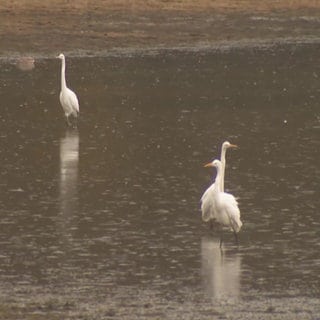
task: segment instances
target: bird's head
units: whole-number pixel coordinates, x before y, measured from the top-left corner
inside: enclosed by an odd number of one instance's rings
[[[222,165],[221,164],[220,160],[214,159],[216,160],[214,160],[211,162],[204,165],[204,167],[213,167],[217,168]]]
[[[225,141],[222,146],[223,149],[236,148],[237,150],[238,146],[234,144],[232,144],[228,141]]]
[[[63,53],[60,53],[58,57],[57,55],[57,58],[63,60],[65,57]]]

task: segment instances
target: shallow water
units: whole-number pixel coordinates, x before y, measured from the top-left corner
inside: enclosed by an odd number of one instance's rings
[[[155,318],[159,317],[210,318],[214,315],[224,318],[239,311],[238,318],[250,316],[268,317],[300,315],[311,318],[319,314],[320,263],[319,183],[319,130],[320,126],[318,49],[316,45],[271,48],[267,50],[249,49],[233,50],[229,52],[181,53],[169,52],[153,56],[67,59],[67,84],[78,93],[81,112],[77,129],[67,129],[58,99],[60,65],[58,60],[37,60],[33,71],[23,72],[11,64],[2,64],[0,72],[0,141],[1,145],[0,210],[0,286],[3,302],[32,304],[25,314],[39,312],[39,305],[46,304],[40,299],[50,300],[50,311],[65,315],[71,310],[84,314],[98,305],[104,316],[124,318]],[[227,154],[226,189],[239,198],[243,227],[239,235],[240,247],[236,248],[232,233],[225,232],[223,249],[219,250],[219,233],[210,230],[201,220],[199,200],[203,192],[211,182],[214,172],[203,168],[203,164],[218,156],[224,139],[241,146]],[[53,301],[68,301],[68,310],[55,306]]]

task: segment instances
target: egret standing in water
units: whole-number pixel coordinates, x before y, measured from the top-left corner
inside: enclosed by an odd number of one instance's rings
[[[212,227],[212,224],[215,219],[216,221],[215,203],[215,199],[213,195],[214,191],[216,188],[216,183],[213,183],[204,193],[201,199],[201,203],[202,219],[205,222],[210,222],[210,226]],[[237,145],[231,144],[230,142],[226,141],[222,144],[221,151],[221,158],[220,156],[221,161],[222,169],[221,167],[220,187],[222,192],[224,192],[224,181],[226,161],[226,153],[227,149],[232,148],[237,148]]]
[[[62,53],[57,57],[62,61],[61,68],[61,85],[60,98],[60,102],[64,111],[67,123],[68,123],[69,127],[71,124],[69,120],[69,116],[72,115],[76,118],[77,118],[79,111],[79,105],[77,97],[75,93],[67,87],[66,83],[65,72],[65,66],[66,66],[64,53],[63,55]]]
[[[221,178],[223,170],[223,166],[220,160],[215,160],[205,165],[205,167],[216,167],[217,173],[215,180],[215,186],[211,193],[211,197],[213,197],[213,204],[215,216],[215,220],[222,226],[230,227],[234,234],[237,243],[238,245],[238,239],[237,234],[240,230],[242,226],[242,223],[240,219],[240,212],[237,201],[232,194],[226,193],[221,190]],[[220,243],[220,248],[222,244],[222,236],[221,234]]]

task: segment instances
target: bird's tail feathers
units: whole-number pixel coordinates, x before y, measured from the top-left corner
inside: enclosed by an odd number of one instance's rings
[[[242,223],[240,219],[240,217],[231,217],[230,221],[232,229],[237,233],[239,232],[243,224]]]

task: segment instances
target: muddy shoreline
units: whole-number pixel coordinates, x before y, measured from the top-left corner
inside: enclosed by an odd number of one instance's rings
[[[106,0],[90,4],[86,1],[79,1],[75,4],[57,0],[49,4],[34,0],[20,2],[2,1],[0,8],[0,33],[1,37],[0,48],[0,57],[5,58],[29,55],[37,57],[51,57],[62,51],[70,56],[94,56],[117,55],[137,53],[156,53],[163,50],[201,51],[205,50],[249,46],[257,47],[291,43],[320,43],[320,5],[313,1],[301,1],[261,2],[257,5],[251,1],[212,1],[203,0],[198,2],[186,1],[183,6],[179,1],[173,1],[169,4],[165,1],[138,1],[131,2]]]

